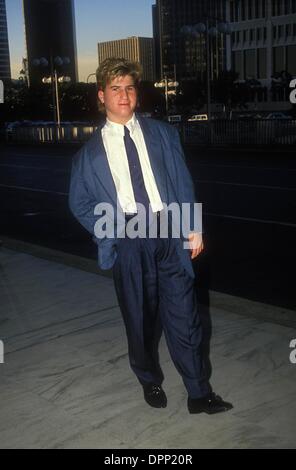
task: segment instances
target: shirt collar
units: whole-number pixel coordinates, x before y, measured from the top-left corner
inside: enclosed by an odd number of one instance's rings
[[[112,131],[121,135],[124,136],[124,125],[117,123],[114,122],[106,118],[106,123],[104,127],[108,130]],[[132,117],[125,125],[129,130],[131,134],[133,133],[138,125],[138,121],[136,117],[135,112]]]

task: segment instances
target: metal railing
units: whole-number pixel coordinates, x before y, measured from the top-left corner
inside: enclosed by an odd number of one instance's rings
[[[194,122],[178,123],[178,129],[182,135],[184,144],[201,145],[241,145],[245,146],[252,145],[271,145],[275,144],[284,145],[296,145],[296,120],[268,119],[244,119],[242,120],[219,120]],[[11,132],[6,133],[6,140],[16,142],[57,143],[82,143],[87,141],[97,128],[97,126],[67,126],[58,127],[52,126],[15,127]]]
[[[183,126],[183,137],[184,143],[189,144],[218,145],[270,145],[274,144],[291,145],[296,144],[296,120],[268,119],[245,119],[243,120],[216,120],[208,122],[185,123]]]
[[[95,131],[98,126],[67,126],[58,127],[54,126],[28,126],[24,127],[20,126],[15,128],[10,132],[6,134],[6,140],[16,142],[24,142],[47,143],[73,143],[86,142]]]

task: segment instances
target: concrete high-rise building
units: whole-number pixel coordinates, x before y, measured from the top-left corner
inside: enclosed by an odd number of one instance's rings
[[[214,27],[226,21],[226,8],[227,0],[156,0],[156,4],[153,11],[154,33],[155,45],[159,48],[160,58],[160,70],[158,74],[163,78],[166,76],[172,78],[176,77],[178,81],[194,79],[204,79],[206,74],[206,35],[203,33],[184,33],[187,26],[193,27],[199,23],[208,24],[209,28]],[[211,79],[218,78],[221,71],[226,69],[226,53],[227,37],[221,33],[216,36],[210,38],[210,71]]]
[[[23,0],[27,52],[29,79],[30,85],[34,84],[41,83],[43,77],[48,75],[52,60],[57,57],[70,59],[70,62],[56,68],[63,74],[70,77],[73,83],[78,79],[75,20],[74,13],[74,0]],[[49,67],[35,66],[36,60],[41,58],[45,58],[49,63]]]
[[[155,77],[157,81],[161,80],[161,64],[160,43],[160,27],[159,14],[158,5],[156,4],[152,6],[152,12],[153,34],[153,45],[154,65]]]
[[[0,80],[11,79],[10,59],[9,52],[8,33],[7,26],[6,7],[5,0],[0,0]]]
[[[137,61],[141,63],[143,70],[143,81],[155,81],[153,50],[153,38],[135,37],[128,37],[130,38],[98,43],[98,60],[99,64],[107,58],[115,57],[119,57],[134,61]]]
[[[232,67],[238,74],[240,79],[244,80],[252,78],[259,80],[264,85],[269,86],[272,80],[272,76],[283,71],[287,72],[291,75],[296,77],[296,0],[228,0],[227,18],[231,23],[232,34],[231,49],[228,53],[231,57]]]

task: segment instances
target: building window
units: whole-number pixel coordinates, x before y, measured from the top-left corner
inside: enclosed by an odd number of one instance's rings
[[[233,22],[234,22],[234,3],[235,2],[231,1],[230,6],[230,21]]]
[[[284,0],[284,14],[286,15],[290,13],[290,1],[288,0]]]
[[[279,16],[283,15],[284,9],[284,0],[278,0],[277,3],[278,14]]]
[[[261,41],[262,37],[262,30],[261,28],[257,28],[257,40],[258,42]]]
[[[263,30],[263,38],[265,42],[267,38],[267,27],[264,27]]]
[[[272,16],[278,16],[279,12],[278,14],[278,0],[272,0]]]
[[[242,51],[234,51],[232,55],[233,70],[238,74],[238,78],[241,79],[243,78],[243,60]]]
[[[281,39],[284,37],[284,25],[279,25],[278,28],[278,38]]]
[[[290,35],[291,37],[292,29],[292,24],[287,24],[286,27],[286,40]]]
[[[277,38],[277,26],[273,26],[273,39],[276,40]]]
[[[243,40],[245,44],[247,41],[247,30],[244,30],[243,33]]]
[[[296,49],[296,45],[290,45],[288,46],[287,47],[287,60],[286,69],[291,75],[295,76],[296,74],[296,63],[295,59]]]
[[[283,46],[279,46],[281,47],[274,47],[273,50],[273,74],[279,73],[285,70],[285,47]]]
[[[255,29],[250,29],[250,37],[249,35],[250,39],[250,42],[254,41],[255,37]]]
[[[241,20],[244,21],[246,20],[246,13],[245,9],[246,7],[245,0],[241,0]]]
[[[262,0],[262,17],[264,18],[266,15],[266,0]]]
[[[245,75],[245,79],[256,78],[257,78],[256,67],[256,50],[254,49],[244,50],[244,63]]]
[[[239,4],[237,0],[234,5],[234,21],[237,22],[239,21]]]
[[[248,18],[249,20],[252,19],[252,12],[253,0],[249,0],[248,5]]]
[[[296,13],[296,0],[292,0],[292,13]]]
[[[257,1],[259,0],[255,1],[255,18],[259,18],[259,1]]]
[[[266,48],[259,48],[257,51],[257,63],[258,79],[263,79],[267,78],[267,52]]]

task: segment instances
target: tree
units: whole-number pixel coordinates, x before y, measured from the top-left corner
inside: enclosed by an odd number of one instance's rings
[[[60,98],[62,119],[67,121],[70,120],[78,120],[97,121],[98,117],[97,95],[96,84],[92,83],[89,84],[80,82],[82,83],[70,84],[64,84],[60,85]]]
[[[201,109],[205,105],[206,101],[206,92],[205,83],[200,80],[185,80],[181,83],[180,90],[182,92],[177,95],[176,103],[181,112],[185,114],[191,114]]]
[[[142,81],[139,86],[139,111],[146,112],[155,113],[155,110],[159,109],[165,112],[165,106],[164,89],[156,88],[152,82],[146,81]]]
[[[235,82],[238,78],[238,73],[234,71],[222,71],[218,79],[213,82],[213,100],[217,102],[221,103],[226,107],[234,108],[238,101],[240,101],[238,92]]]

